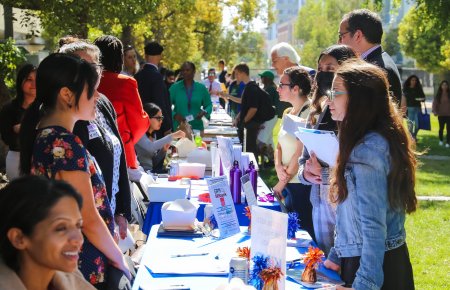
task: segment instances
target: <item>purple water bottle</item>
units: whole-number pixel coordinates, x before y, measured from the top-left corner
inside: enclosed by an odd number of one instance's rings
[[[233,167],[231,168],[230,173],[230,190],[232,195],[233,201],[236,204],[241,204],[241,182],[240,178],[242,177],[242,172],[239,168],[239,163],[238,161],[234,161]]]
[[[256,197],[257,195],[257,185],[258,173],[255,168],[253,161],[250,161],[248,169],[245,170],[245,174],[249,174],[249,178],[251,182],[255,195]]]

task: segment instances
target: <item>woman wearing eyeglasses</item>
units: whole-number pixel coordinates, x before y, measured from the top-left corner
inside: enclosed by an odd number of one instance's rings
[[[412,139],[403,125],[402,118],[389,96],[389,84],[385,72],[376,66],[360,60],[354,60],[344,63],[337,71],[333,83],[333,92],[327,102],[333,119],[339,124],[339,150],[336,166],[331,178],[330,200],[337,204],[334,245],[324,266],[336,270],[341,270],[341,277],[347,287],[354,289],[414,289],[413,273],[406,244],[405,215],[416,211],[417,201],[414,190],[416,162]]]
[[[172,140],[185,137],[185,133],[183,131],[179,130],[164,137],[156,141],[156,137],[154,133],[160,129],[164,117],[160,108],[160,107],[153,103],[146,103],[143,108],[150,118],[150,125],[146,133],[138,142],[135,146],[135,149],[141,166],[143,167],[145,171],[153,171],[153,168],[158,168],[157,164],[161,164],[164,160],[168,149]]]
[[[308,72],[298,67],[286,68],[281,77],[277,90],[280,96],[280,100],[291,104],[292,108],[286,109],[283,115],[281,126],[278,136],[278,143],[274,155],[275,167],[279,181],[273,188],[274,193],[283,196],[288,211],[294,211],[298,213],[301,227],[309,232],[312,237],[314,234],[311,212],[312,208],[310,200],[310,186],[301,184],[296,176],[298,169],[298,159],[301,154],[304,145],[294,136],[291,133],[284,130],[283,125],[286,119],[289,115],[299,117],[305,120],[308,117],[310,104],[308,98],[311,88],[311,82]]]

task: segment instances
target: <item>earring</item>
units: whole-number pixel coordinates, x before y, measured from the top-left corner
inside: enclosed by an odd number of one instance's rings
[[[67,104],[69,108],[70,110],[72,108],[72,104],[70,103]]]

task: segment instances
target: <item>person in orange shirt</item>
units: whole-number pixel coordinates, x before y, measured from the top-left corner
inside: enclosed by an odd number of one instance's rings
[[[106,96],[112,103],[117,114],[118,129],[124,145],[127,167],[133,169],[138,169],[138,164],[134,146],[146,132],[150,124],[150,120],[147,114],[143,109],[142,103],[139,94],[136,80],[134,78],[120,74],[123,63],[123,46],[121,41],[113,36],[108,35],[97,38],[93,43],[98,46],[102,55],[101,62],[104,68],[98,91]]]

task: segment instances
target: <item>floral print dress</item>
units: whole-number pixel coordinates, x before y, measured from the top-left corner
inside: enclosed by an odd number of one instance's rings
[[[45,176],[48,178],[54,178],[58,171],[82,171],[90,173],[95,205],[100,215],[103,218],[112,236],[114,231],[114,220],[102,175],[94,158],[91,156],[78,137],[69,131],[62,127],[56,126],[52,126],[41,129],[38,129],[36,139],[33,150],[31,174]],[[79,262],[79,268],[87,281],[94,285],[100,283],[105,282],[105,273],[108,266],[108,261],[105,255],[98,250],[85,236],[84,241],[80,255]]]

